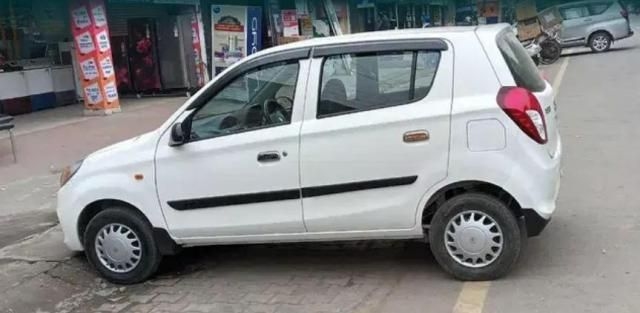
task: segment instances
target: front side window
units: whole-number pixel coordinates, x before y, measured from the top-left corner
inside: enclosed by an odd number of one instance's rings
[[[290,124],[299,67],[297,62],[280,63],[263,66],[240,75],[220,91],[195,113],[192,120],[192,132],[191,136],[193,140],[203,139],[272,126]]]
[[[405,104],[424,98],[430,89],[434,79],[440,59],[440,52],[434,51],[399,51],[391,52],[349,54],[331,56],[325,59],[322,70],[322,81],[317,116],[321,117],[380,108]]]

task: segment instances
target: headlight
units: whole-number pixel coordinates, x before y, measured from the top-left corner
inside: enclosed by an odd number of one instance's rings
[[[83,162],[83,160],[81,160],[74,163],[74,164],[70,166],[66,166],[62,171],[60,178],[60,187],[64,186],[76,173],[80,168]]]

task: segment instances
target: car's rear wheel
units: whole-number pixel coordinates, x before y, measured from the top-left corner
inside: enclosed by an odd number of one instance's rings
[[[612,38],[611,37],[608,33],[604,32],[597,32],[591,36],[589,41],[589,45],[592,51],[597,52],[604,52],[609,50],[611,46],[612,42]]]
[[[155,273],[160,263],[162,257],[154,239],[151,227],[147,221],[138,213],[127,208],[114,207],[102,211],[90,220],[84,234],[84,242],[85,252],[89,261],[103,277],[114,283],[121,284],[134,284],[145,280]]]
[[[526,238],[520,228],[514,214],[503,202],[489,195],[473,193],[469,193],[454,197],[445,202],[437,211],[433,217],[429,231],[429,238],[431,249],[438,263],[449,273],[458,279],[467,281],[488,280],[500,278],[510,271],[519,258],[520,252]]]

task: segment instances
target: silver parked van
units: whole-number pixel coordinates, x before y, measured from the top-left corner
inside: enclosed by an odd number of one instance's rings
[[[560,33],[560,40],[563,47],[586,46],[590,47],[595,52],[601,52],[609,50],[614,41],[627,38],[634,34],[630,26],[627,8],[624,4],[616,0],[591,0],[563,4],[546,10],[558,10],[563,19],[562,26]]]

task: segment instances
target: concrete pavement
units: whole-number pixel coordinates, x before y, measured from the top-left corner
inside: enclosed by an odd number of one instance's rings
[[[50,253],[58,249],[55,228],[44,234],[37,234],[20,244],[12,244],[0,250],[0,312],[223,312],[453,312],[457,313],[544,312],[640,312],[640,271],[637,263],[640,258],[640,216],[638,210],[640,178],[633,174],[640,157],[639,129],[636,120],[640,118],[640,36],[617,43],[610,53],[592,54],[586,50],[570,51],[560,62],[544,69],[550,80],[563,75],[557,98],[561,131],[564,143],[564,174],[558,209],[552,222],[540,237],[531,239],[519,264],[507,278],[489,283],[462,284],[443,274],[424,245],[417,242],[359,242],[335,244],[304,244],[236,246],[186,249],[181,255],[165,259],[158,277],[146,283],[125,287],[111,285],[99,279],[81,255]],[[117,126],[132,131],[158,124],[178,104],[167,104],[166,108],[149,115],[154,121],[142,122],[141,114],[79,121],[85,126],[76,128],[71,125],[50,128],[46,132],[99,127],[104,131],[112,118],[121,119]],[[5,183],[6,188],[29,195],[29,178],[47,185],[47,179],[30,178],[31,173],[50,168],[46,163],[31,159],[39,170],[15,171],[13,175],[26,181],[23,188]],[[19,207],[43,206],[35,212],[52,212],[46,191],[27,197]],[[66,162],[73,161],[92,146],[50,158]],[[0,205],[7,207],[20,202],[20,196],[12,199],[0,198]],[[0,218],[0,238],[17,230],[4,231],[6,226]],[[0,163],[0,181],[8,167],[5,163]],[[114,140],[116,136],[102,136],[105,141]],[[25,218],[25,224],[38,225]],[[564,62],[568,62],[563,73],[561,69]]]

